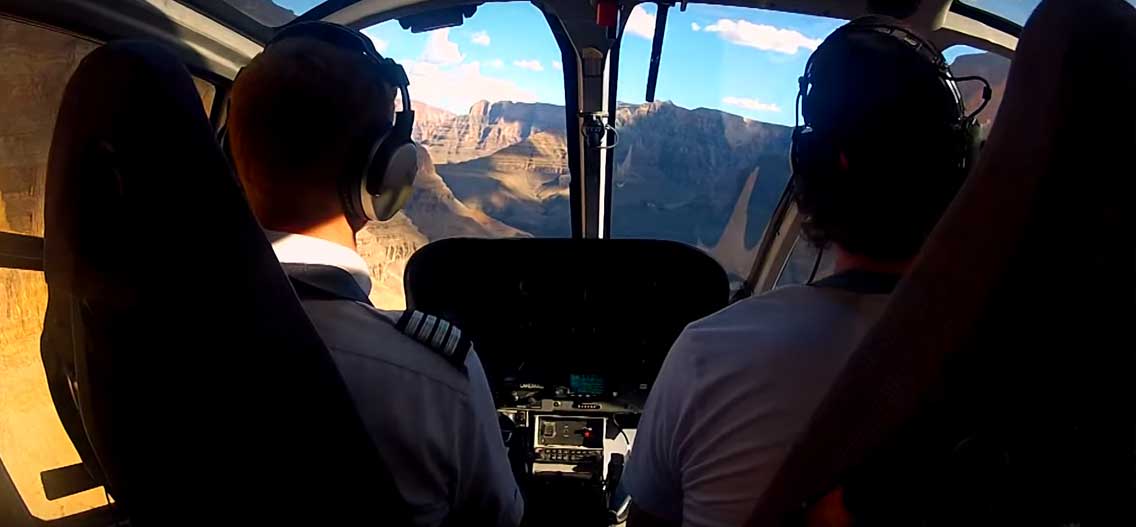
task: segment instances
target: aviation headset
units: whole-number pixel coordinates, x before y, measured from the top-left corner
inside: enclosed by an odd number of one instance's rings
[[[845,44],[850,36],[858,34],[878,35],[895,40],[918,59],[932,65],[944,90],[954,102],[955,112],[953,122],[948,123],[956,167],[965,174],[972,166],[979,150],[980,130],[976,117],[988,104],[993,93],[989,81],[979,76],[956,77],[952,74],[944,57],[933,44],[907,29],[892,23],[886,18],[874,16],[857,19],[839,28],[822,43],[808,60],[804,73],[799,79],[799,90],[796,101],[797,122],[793,132],[790,156],[793,171],[836,170],[847,170],[847,161],[836,139],[816,130],[804,115],[803,105],[814,81],[814,68],[817,58],[833,48]],[[978,81],[984,84],[983,101],[977,110],[967,115],[963,100],[957,86],[957,81]]]
[[[284,40],[295,38],[311,38],[366,57],[380,78],[401,92],[402,109],[396,115],[393,127],[376,138],[364,138],[357,150],[347,155],[355,156],[345,174],[338,175],[339,194],[346,213],[352,219],[378,221],[388,220],[398,212],[410,196],[419,166],[417,146],[412,139],[414,116],[408,91],[409,80],[403,67],[391,59],[382,57],[368,38],[356,31],[340,25],[321,21],[310,21],[288,26],[274,36],[265,46],[265,50]],[[228,156],[229,148],[226,130],[221,130],[222,147]]]

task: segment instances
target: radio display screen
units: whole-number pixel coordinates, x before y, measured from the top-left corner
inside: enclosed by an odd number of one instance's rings
[[[592,396],[600,396],[605,394],[605,382],[603,376],[592,374],[570,374],[569,379],[569,388],[573,394]]]

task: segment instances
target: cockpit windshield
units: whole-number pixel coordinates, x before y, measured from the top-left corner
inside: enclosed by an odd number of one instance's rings
[[[322,0],[225,0],[223,1],[262,24],[271,27],[278,27],[288,23],[323,2]]]
[[[621,40],[612,151],[614,156],[610,217],[612,237],[668,239],[698,247],[719,260],[736,288],[750,274],[763,233],[791,175],[788,154],[796,110],[797,80],[809,56],[826,36],[843,23],[841,19],[747,8],[695,4],[669,10],[654,100],[646,101],[653,40],[660,7],[643,3],[632,10]],[[571,235],[570,182],[562,55],[544,15],[529,2],[484,3],[459,26],[414,33],[394,19],[364,29],[379,51],[406,66],[416,113],[415,137],[430,159],[419,176],[411,203],[390,222],[370,224],[357,238],[375,279],[372,302],[385,309],[404,308],[403,271],[411,253],[431,241],[452,237],[566,237]],[[967,48],[950,50],[949,59],[982,52]],[[297,12],[307,8],[303,1],[282,2]]]
[[[1020,25],[1024,25],[1028,18],[1041,2],[1041,0],[958,0],[962,3],[998,16],[1006,19]],[[1136,5],[1136,0],[1126,0],[1131,4]]]
[[[395,19],[364,29],[380,52],[400,62],[407,69],[415,113],[414,137],[428,158],[415,181],[415,193],[406,207],[392,221],[371,224],[357,236],[360,250],[369,264],[378,286],[372,290],[372,302],[384,309],[404,308],[403,271],[407,260],[421,245],[443,238],[567,237],[571,235],[563,77],[559,50],[546,19],[530,2],[486,3],[461,25],[417,33],[404,29]]]
[[[684,10],[670,9],[660,63],[655,102],[645,101],[648,66],[659,8],[652,4],[637,5],[630,16],[621,47],[618,95],[621,102],[617,115],[619,142],[616,147],[611,231],[614,237],[662,238],[684,242],[709,252],[726,269],[735,288],[750,272],[761,235],[789,180],[789,151],[799,77],[810,54],[843,20],[757,9],[691,4]]]

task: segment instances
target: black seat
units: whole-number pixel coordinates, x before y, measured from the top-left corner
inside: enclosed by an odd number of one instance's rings
[[[857,525],[1136,525],[1136,445],[1134,314],[1133,157],[1136,146],[1136,11],[1121,0],[1046,1],[1037,9],[1024,29],[1009,77],[1005,99],[977,168],[931,237],[907,278],[901,283],[877,327],[864,340],[763,497],[749,526],[785,525],[801,505],[839,486]]]
[[[401,525],[402,506],[332,361],[301,306],[220,153],[187,69],[157,44],[121,42],[104,45],[85,58],[66,87],[50,154],[46,194],[45,268],[50,297],[43,339],[45,361],[61,415],[71,415],[71,437],[90,442],[83,460],[103,474],[110,493],[136,524],[317,524],[370,522]]]
[[[682,243],[654,240],[538,239],[508,239],[498,240],[454,238],[434,242],[417,251],[406,265],[405,282],[409,307],[446,318],[471,334],[493,385],[523,362],[527,368],[564,368],[567,364],[607,366],[613,371],[651,383],[673,341],[687,324],[725,307],[729,294],[728,278],[719,264],[705,253]]]

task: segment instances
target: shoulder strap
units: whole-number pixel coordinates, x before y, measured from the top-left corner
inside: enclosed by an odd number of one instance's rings
[[[333,266],[307,264],[285,263],[283,267],[301,300],[342,300],[351,301],[377,314],[381,320],[394,324],[399,331],[445,358],[451,364],[464,371],[465,358],[473,348],[472,343],[462,330],[448,321],[416,310],[407,310],[397,323],[393,323],[388,317],[378,312],[368,298],[349,273]]]
[[[455,325],[444,319],[415,310],[407,310],[396,324],[397,328],[411,338],[421,343],[442,356],[454,366],[464,369],[465,358],[473,348],[471,340]]]
[[[345,299],[372,305],[367,295],[349,273],[337,267],[327,265],[292,263],[281,263],[282,267],[289,278],[301,299]]]

